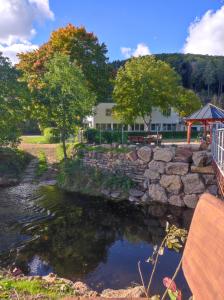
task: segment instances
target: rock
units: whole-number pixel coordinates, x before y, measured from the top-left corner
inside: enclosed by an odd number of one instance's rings
[[[163,217],[167,211],[167,207],[164,205],[157,204],[155,205],[156,204],[151,204],[150,206],[149,204],[148,210],[149,214],[155,217]]]
[[[136,287],[124,289],[115,290],[111,289],[107,289],[105,290],[101,293],[101,297],[108,298],[135,298],[144,297],[145,295],[143,287],[139,286],[136,286]]]
[[[111,145],[112,148],[118,148],[119,144],[115,142],[114,141]]]
[[[182,183],[180,177],[181,176],[175,175],[162,175],[160,182],[161,186],[165,188],[166,188],[167,191],[174,194],[178,194],[180,191],[182,187]]]
[[[197,204],[199,199],[199,195],[193,194],[188,194],[190,195],[185,195],[183,199],[183,200],[185,204],[188,208],[195,208]]]
[[[189,169],[189,165],[188,163],[178,162],[169,162],[171,163],[167,163],[165,170],[166,170],[166,174],[175,175],[183,175],[187,174]]]
[[[128,199],[130,202],[135,202],[133,203],[139,202],[139,198],[131,196],[130,195]]]
[[[164,188],[159,185],[160,184],[150,184],[149,187],[148,191],[149,195],[149,196],[152,200],[152,201],[164,203],[167,203],[167,196]]]
[[[97,297],[98,295],[98,293],[90,289],[85,283],[78,281],[79,282],[75,282],[72,287],[75,290],[76,296],[93,297]]]
[[[126,156],[128,160],[132,161],[136,161],[138,158],[137,151],[135,150],[130,152],[126,155]]]
[[[191,168],[191,172],[194,173],[209,174],[215,174],[215,172],[212,166],[211,165],[209,166],[199,167],[192,165]]]
[[[149,196],[148,191],[144,193],[144,194],[141,198],[141,202],[143,202],[144,203],[149,201],[150,200]]]
[[[15,185],[19,183],[19,180],[15,178],[0,177],[0,187],[7,187]]]
[[[51,273],[47,275],[42,277],[43,279],[44,280],[49,283],[54,283],[56,281],[57,277],[57,275],[53,273]]]
[[[190,148],[182,147],[177,147],[175,156],[174,161],[179,162],[185,162],[187,163],[192,161],[192,157],[193,153],[191,149]]]
[[[181,196],[179,195],[173,195],[168,198],[168,203],[175,206],[181,207],[185,206],[185,204]]]
[[[207,159],[208,158],[207,153],[206,151],[197,151],[199,152],[194,152],[192,158],[194,165],[198,167],[202,167],[206,165]]]
[[[186,175],[181,177],[182,181],[184,185],[184,190],[185,194],[193,194],[202,193],[205,191],[205,187],[204,184],[201,179],[199,175],[200,174],[188,174]]]
[[[174,157],[175,153],[174,148],[164,148],[156,147],[154,151],[154,160],[159,161],[170,162]]]
[[[209,185],[206,190],[206,192],[207,192],[215,196],[218,195],[218,189],[217,185]]]
[[[138,198],[143,196],[144,194],[145,193],[140,190],[134,189],[133,188],[129,190],[129,195],[135,197],[137,197]]]
[[[110,190],[108,189],[102,189],[101,192],[104,196],[109,197],[110,197]]]
[[[111,198],[116,199],[120,197],[121,193],[120,191],[113,191],[112,193],[111,191],[111,195],[110,193]]]
[[[141,147],[137,152],[139,158],[145,162],[149,162],[151,160],[152,154],[152,149],[150,147],[144,146],[145,147]]]
[[[107,149],[111,149],[112,148],[111,144],[101,144],[100,146],[103,148]]]
[[[148,164],[148,169],[145,170],[144,176],[149,179],[153,180],[156,179],[160,179],[160,175],[164,173],[165,169],[165,163],[161,161],[157,161],[153,160]]]
[[[202,176],[206,185],[210,185],[217,184],[216,178],[215,175],[211,174],[206,174],[202,175]]]

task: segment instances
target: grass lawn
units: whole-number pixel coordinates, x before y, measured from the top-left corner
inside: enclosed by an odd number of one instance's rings
[[[34,144],[47,144],[46,137],[39,135],[35,136],[21,136],[21,139],[23,143]]]

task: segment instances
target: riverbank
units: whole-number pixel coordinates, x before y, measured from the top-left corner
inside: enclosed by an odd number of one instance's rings
[[[32,157],[31,155],[21,150],[14,148],[10,148],[6,147],[4,148],[0,148],[0,187],[5,187],[12,186],[18,184],[24,171],[26,167],[29,163],[31,161]]]
[[[93,297],[116,298],[137,298],[145,296],[144,290],[142,286],[129,287],[129,288],[117,290],[109,289],[105,289],[100,293],[91,289],[84,283],[80,281],[74,282],[70,280],[63,278],[58,277],[57,275],[52,273],[46,276],[26,276],[19,274],[20,270],[14,268],[14,273],[18,272],[18,276],[14,276],[8,272],[4,271],[0,271],[0,299],[44,299],[48,300],[53,299],[64,299],[69,296],[78,297]]]

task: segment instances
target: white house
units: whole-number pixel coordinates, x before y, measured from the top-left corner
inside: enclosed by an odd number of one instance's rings
[[[116,103],[99,103],[94,110],[93,116],[89,117],[87,121],[90,127],[103,130],[117,130],[121,128],[121,123],[112,116],[112,110],[115,104]],[[152,114],[151,127],[151,131],[182,131],[186,129],[182,120],[176,112],[172,109],[163,114],[159,108],[154,108]],[[147,127],[141,117],[138,117],[133,125],[124,126],[124,131],[148,131]]]

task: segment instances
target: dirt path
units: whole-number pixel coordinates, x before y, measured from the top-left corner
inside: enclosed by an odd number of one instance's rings
[[[21,149],[27,152],[36,157],[38,157],[39,153],[42,151],[44,152],[47,158],[48,163],[51,164],[56,163],[57,161],[57,153],[56,149],[58,145],[59,144],[35,144],[21,143],[19,147]]]

